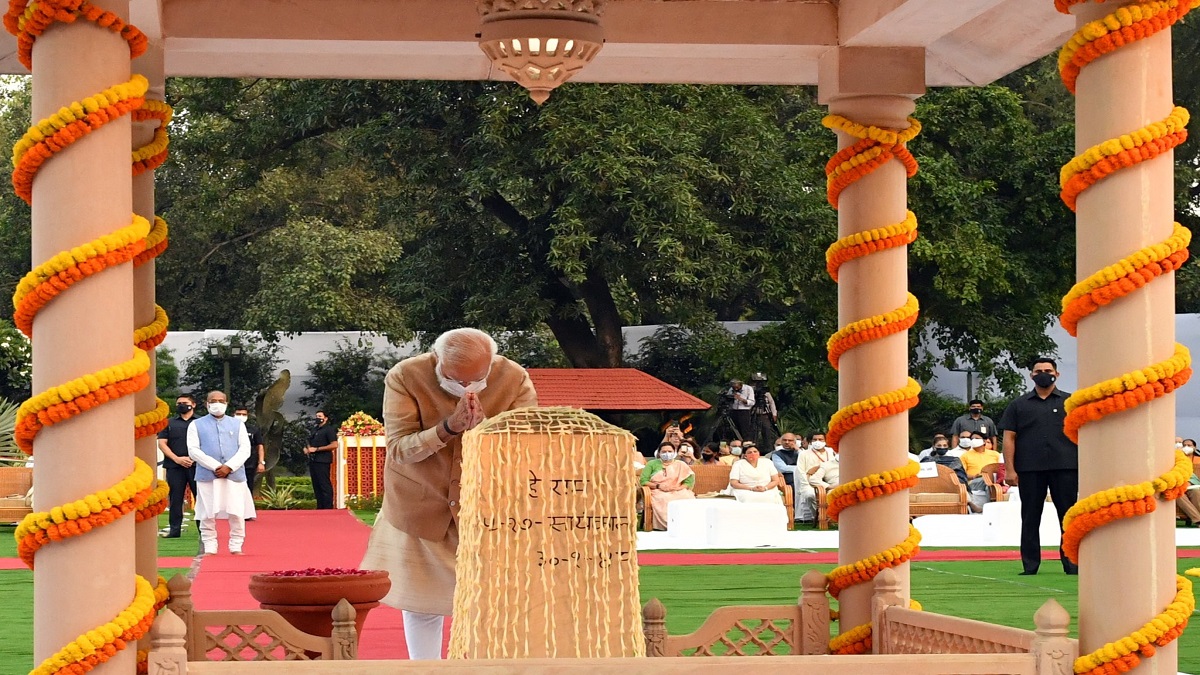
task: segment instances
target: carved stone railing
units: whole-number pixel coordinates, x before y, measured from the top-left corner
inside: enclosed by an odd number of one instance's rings
[[[665,607],[656,599],[651,600],[643,607],[643,628],[647,644],[647,655],[655,657],[698,656],[752,656],[814,654],[826,654],[829,635],[829,604],[825,589],[825,576],[817,571],[811,570],[801,579],[802,593],[799,603],[791,605],[759,605],[722,607],[715,610],[698,630],[685,635],[668,636],[665,626]]]
[[[1077,641],[1068,637],[1070,616],[1054,599],[1047,600],[1036,613],[1034,618],[1035,630],[1030,631],[973,620],[907,609],[895,571],[885,570],[875,579],[875,591],[872,602],[872,617],[874,628],[873,651],[878,654],[1031,654],[1036,665],[1030,672],[1053,673],[1070,673],[1078,648]]]
[[[256,661],[352,660],[357,658],[358,639],[355,624],[356,612],[351,604],[343,600],[334,608],[332,637],[315,636],[298,630],[279,614],[269,610],[224,610],[212,611],[196,610],[191,598],[190,581],[178,574],[167,583],[172,597],[153,625],[148,675],[163,675],[189,672],[186,662],[217,661],[235,662]]]

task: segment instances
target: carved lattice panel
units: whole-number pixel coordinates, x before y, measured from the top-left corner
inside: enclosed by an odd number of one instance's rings
[[[204,632],[205,637],[204,652],[208,661],[254,661],[311,660],[304,650],[286,642],[267,626],[257,625],[242,626],[238,625],[227,626],[206,626]]]
[[[700,646],[681,650],[679,656],[757,656],[786,655],[798,653],[794,638],[794,620],[785,618],[773,619],[747,619],[737,620],[714,640]]]
[[[971,636],[965,636],[944,631],[898,623],[889,623],[887,630],[890,653],[899,654],[973,654],[1022,653],[1028,651],[1017,646]]]

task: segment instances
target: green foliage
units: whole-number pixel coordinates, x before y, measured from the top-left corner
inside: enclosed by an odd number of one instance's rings
[[[361,289],[378,288],[389,265],[400,256],[398,242],[387,232],[356,228],[351,222],[338,226],[315,217],[290,221],[266,234],[251,247],[251,253],[258,260],[263,283],[247,303],[243,320],[252,330],[292,332],[356,330],[369,318],[375,330],[397,336],[405,334],[400,312],[392,300]]]
[[[171,403],[180,395],[179,376],[179,369],[172,350],[164,346],[160,346],[155,351],[156,363],[156,385],[158,397]]]
[[[277,485],[290,487],[293,490],[292,494],[299,500],[315,500],[315,495],[312,485],[311,478],[306,475],[302,476],[298,476],[284,477],[277,479]]]
[[[280,362],[278,346],[249,333],[241,333],[236,336],[225,340],[213,339],[201,341],[183,362],[184,373],[180,382],[184,391],[193,395],[201,407],[208,392],[215,390],[224,391],[224,363],[221,358],[210,353],[210,348],[215,347],[228,349],[236,345],[242,350],[239,355],[229,357],[231,392],[225,392],[231,406],[248,405],[252,408],[255,396],[274,381],[277,367]]]
[[[260,490],[256,505],[261,508],[275,510],[285,510],[297,507],[298,499],[295,495],[297,486],[290,484],[284,484],[278,480],[275,486],[264,485]]]
[[[500,332],[492,336],[497,343],[498,353],[528,368],[561,368],[570,367],[566,357],[556,339],[546,328],[535,328],[530,330]]]
[[[16,446],[14,433],[16,422],[16,417],[19,407],[19,403],[0,398],[0,466],[9,465],[24,466],[29,457]]]
[[[308,458],[303,451],[314,424],[310,417],[299,415],[285,422],[283,429],[283,439],[282,450],[279,462],[286,470],[294,476],[308,480]]]
[[[32,356],[29,340],[6,318],[0,321],[0,398],[16,401],[23,401],[31,396],[31,374]]]
[[[339,425],[353,413],[361,410],[377,419],[382,419],[382,403],[384,388],[384,379],[388,370],[399,358],[392,352],[376,355],[372,345],[360,339],[356,344],[344,339],[331,350],[323,353],[325,357],[309,365],[309,376],[303,384],[309,393],[298,399],[303,405],[324,410],[329,416],[333,423]]]

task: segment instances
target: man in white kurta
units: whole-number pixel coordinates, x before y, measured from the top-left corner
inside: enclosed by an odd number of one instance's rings
[[[188,427],[187,438],[188,456],[196,462],[196,483],[198,490],[196,505],[196,516],[199,521],[204,556],[218,553],[218,544],[215,522],[217,518],[226,518],[230,521],[229,552],[236,555],[241,555],[245,536],[245,519],[255,517],[253,501],[246,479],[244,464],[250,456],[250,441],[245,425],[240,419],[226,415],[227,401],[224,392],[212,391],[206,398],[207,415],[196,420]]]

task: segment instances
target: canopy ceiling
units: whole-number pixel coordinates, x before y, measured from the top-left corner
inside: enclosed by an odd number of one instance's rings
[[[818,56],[837,45],[925,47],[928,86],[968,86],[988,83],[1054,50],[1069,36],[1074,20],[1055,11],[1051,0],[617,0],[609,0],[601,19],[608,38],[603,51],[572,81],[658,83],[816,84]],[[164,49],[167,76],[480,80],[509,78],[493,68],[476,45],[479,19],[475,0],[131,0],[131,20]],[[27,73],[16,60],[14,39],[4,33],[0,72]]]

